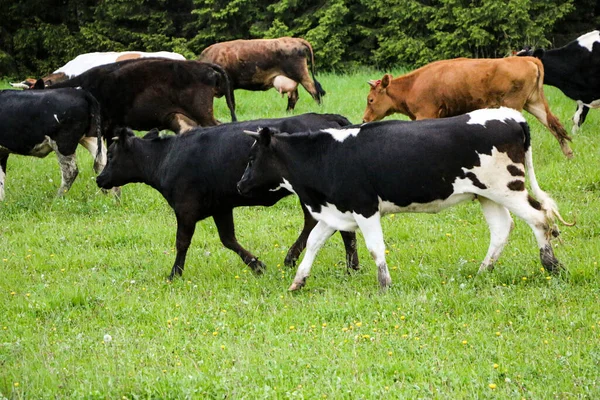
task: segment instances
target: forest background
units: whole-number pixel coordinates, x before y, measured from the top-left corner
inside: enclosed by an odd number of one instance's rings
[[[178,52],[192,60],[205,48],[213,43],[243,38],[273,38],[283,36],[303,37],[312,43],[319,71],[348,72],[362,65],[382,69],[402,66],[407,68],[420,66],[435,60],[458,57],[503,57],[527,44],[539,47],[557,47],[597,27],[600,20],[600,2],[589,0],[411,0],[285,0],[274,3],[258,0],[0,0],[0,76],[11,78],[38,76],[52,72],[79,54],[97,51],[122,51],[129,50]]]

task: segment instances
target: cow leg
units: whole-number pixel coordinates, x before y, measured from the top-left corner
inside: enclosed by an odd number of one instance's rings
[[[573,117],[573,121],[572,134],[576,134],[579,129],[584,122],[588,113],[589,109],[590,108],[583,104],[583,102],[578,100],[577,103],[577,108],[576,112]]]
[[[171,130],[177,134],[183,133],[192,129],[198,126],[197,122],[183,114],[179,113],[174,113],[169,115],[168,120],[166,126]],[[216,120],[214,125],[217,125]]]
[[[175,261],[168,279],[173,280],[176,275],[181,276],[184,269],[187,252],[194,234],[196,225],[196,221],[191,218],[177,215],[176,253],[177,252]]]
[[[0,201],[3,201],[5,196],[5,189],[4,191],[7,166],[7,161],[9,154],[8,152],[1,152],[0,150]]]
[[[503,206],[484,197],[479,197],[479,201],[482,207],[482,210],[488,224],[490,232],[490,244],[485,258],[481,264],[479,269],[479,273],[483,272],[487,270],[491,271],[493,268],[493,264],[499,257],[508,240],[509,235],[514,226],[512,219],[508,210]]]
[[[545,126],[546,126],[555,137],[559,143],[563,154],[569,158],[573,158],[573,152],[568,143],[571,139],[558,119],[550,111],[546,102],[541,100],[536,102],[530,101],[525,104],[524,109],[533,115]]]
[[[46,136],[46,140],[51,148],[56,153],[61,171],[61,185],[56,196],[62,196],[69,190],[78,174],[78,170],[76,162],[76,154],[74,148],[72,154],[66,155],[61,152],[56,142],[51,139],[50,137]]]
[[[293,111],[297,102],[299,98],[299,93],[297,89],[292,90],[294,91],[288,92],[288,105],[286,111],[289,112]]]
[[[308,276],[309,276],[311,268],[317,253],[326,241],[335,231],[334,229],[322,221],[319,221],[310,233],[307,241],[306,252],[302,261],[299,266],[293,282],[289,289],[291,291],[297,290],[303,287]]]
[[[94,157],[94,170],[97,174],[101,173],[105,166],[107,161],[107,156],[106,147],[101,145],[101,139],[94,137],[84,136],[79,142],[83,147],[87,149],[90,154]]]
[[[373,216],[366,218],[359,214],[354,214],[354,217],[363,234],[367,247],[377,266],[378,270],[378,279],[381,289],[385,289],[390,286],[392,282],[385,257],[385,246],[380,219],[381,217],[379,212],[376,212]]]
[[[221,241],[224,246],[238,254],[247,265],[256,273],[261,274],[267,267],[256,257],[241,246],[238,242],[235,236],[235,230],[232,210],[231,209],[226,212],[213,215],[213,219],[216,225],[219,235]]]
[[[284,263],[287,267],[293,267],[302,252],[306,246],[307,239],[311,231],[315,226],[317,222],[310,214],[306,207],[302,203],[301,206],[304,216],[304,226],[298,238],[290,248],[285,258]],[[349,232],[339,231],[344,243],[346,254],[346,263],[347,269],[359,270],[359,261],[356,246],[356,236],[354,232]]]
[[[549,239],[557,234],[551,225],[548,215],[551,214],[542,204],[530,197],[526,191],[517,196],[513,193],[512,195],[503,195],[500,192],[495,198],[491,198],[491,200],[501,204],[517,216],[525,221],[533,231],[537,241],[542,265],[550,272],[558,272],[562,267],[561,263],[555,258]]]

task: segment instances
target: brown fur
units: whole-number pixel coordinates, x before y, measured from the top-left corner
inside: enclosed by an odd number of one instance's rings
[[[367,98],[367,106],[363,118],[365,122],[379,120],[394,113],[402,113],[413,119],[439,118],[458,115],[482,108],[490,108],[503,106],[527,111],[533,115],[552,132],[558,141],[564,154],[568,157],[572,157],[572,151],[567,142],[571,140],[559,121],[550,111],[543,90],[543,65],[539,59],[531,57],[511,57],[502,59],[472,59],[462,58],[435,62],[392,80],[392,75],[386,74],[380,82],[370,81],[371,89]]]
[[[198,58],[199,61],[214,63],[222,66],[230,76],[234,89],[257,90],[267,90],[273,87],[273,80],[278,76],[284,76],[302,85],[318,103],[325,93],[314,77],[314,55],[312,47],[308,41],[299,38],[284,37],[276,39],[237,40],[213,44],[205,49]],[[293,110],[298,97],[298,92],[295,88],[289,95],[288,110]],[[312,79],[308,69],[307,56],[312,66]]]

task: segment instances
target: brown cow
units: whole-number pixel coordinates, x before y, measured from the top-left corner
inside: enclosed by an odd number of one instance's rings
[[[500,59],[473,59],[461,58],[434,62],[395,79],[388,73],[379,81],[370,81],[371,88],[367,98],[367,105],[363,118],[364,122],[379,120],[394,113],[402,113],[414,120],[455,116],[482,108],[490,108],[504,106],[522,111],[524,109],[533,115],[552,132],[558,141],[564,154],[570,159],[573,155],[568,143],[571,139],[557,118],[551,113],[543,91],[544,69],[540,60],[532,57],[511,57]]]
[[[126,126],[138,130],[149,130],[155,127],[161,129],[169,129],[179,134],[197,126],[212,126],[218,124],[213,115],[213,98],[225,95],[230,109],[232,120],[236,121],[235,111],[233,105],[233,94],[227,74],[220,66],[196,61],[183,61],[152,58],[121,61],[96,67],[74,78],[52,85],[49,90],[60,87],[81,87],[88,91],[97,99],[101,106],[105,137],[110,141],[110,136],[105,136],[118,126]]]
[[[276,89],[281,93],[288,93],[288,102],[287,111],[293,110],[299,97],[297,86],[289,85],[289,80],[299,83],[304,87],[319,104],[326,93],[314,76],[315,70],[314,56],[311,44],[305,39],[286,37],[275,39],[237,40],[213,44],[205,49],[197,60],[221,65],[229,75],[234,89],[242,89],[255,91],[259,90],[264,91],[276,86],[273,81],[277,80]],[[312,80],[309,72],[306,57],[310,57]]]

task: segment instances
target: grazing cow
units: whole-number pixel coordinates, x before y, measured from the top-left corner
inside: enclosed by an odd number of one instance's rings
[[[78,174],[76,159],[76,149],[78,143],[82,145],[95,157],[94,170],[99,173],[106,163],[106,152],[100,139],[100,111],[98,102],[84,90],[68,88],[49,91],[20,91],[8,90],[0,91],[0,200],[4,200],[4,186],[8,156],[12,153],[40,157],[45,157],[53,150],[57,155],[61,170],[61,185],[58,191],[59,197],[67,192]],[[36,84],[43,87],[41,80]]]
[[[360,228],[378,268],[378,280],[383,289],[392,283],[385,258],[385,247],[380,219],[386,213],[419,212],[435,213],[458,203],[478,198],[491,232],[491,241],[487,254],[480,267],[480,271],[491,269],[506,243],[513,224],[509,211],[526,221],[535,234],[543,266],[550,271],[556,271],[560,265],[554,255],[548,237],[559,234],[552,225],[555,217],[564,222],[553,200],[538,187],[533,168],[529,128],[520,112],[507,108],[479,110],[456,117],[418,121],[389,121],[295,135],[274,134],[266,127],[259,132],[246,132],[258,141],[251,151],[248,165],[238,185],[241,194],[282,186],[295,193],[318,222],[308,237],[307,251],[300,265],[290,290],[302,288],[309,273],[316,253],[335,230],[353,231]],[[525,169],[528,175],[535,199],[528,194],[525,185]]]
[[[236,120],[233,102],[233,93],[226,73],[220,66],[194,61],[183,61],[152,58],[122,61],[93,68],[74,78],[52,85],[51,89],[59,87],[81,87],[87,90],[97,99],[101,106],[104,132],[111,132],[118,126],[127,126],[139,130],[149,130],[153,128],[169,129],[177,133],[184,132],[197,126],[212,126],[218,124],[213,115],[213,97],[225,95],[230,109],[232,120]]]
[[[595,30],[581,36],[563,47],[551,50],[538,49],[534,51],[527,47],[516,54],[520,56],[532,56],[540,59],[544,67],[544,84],[554,86],[561,90],[567,97],[577,101],[577,108],[573,118],[573,124],[572,133],[576,133],[585,120],[589,109],[600,107],[600,31]]]
[[[543,92],[544,68],[538,59],[530,57],[524,58],[511,57],[502,59],[471,59],[463,58],[434,62],[395,79],[387,73],[380,81],[369,81],[371,88],[367,98],[367,106],[363,118],[364,122],[376,121],[397,112],[407,115],[413,120],[450,117],[482,108],[490,108],[503,106],[513,108],[520,111],[524,109],[533,115],[552,132],[558,141],[564,154],[570,158],[574,155],[567,141],[571,140],[558,119],[551,113]]]
[[[197,60],[219,64],[226,70],[230,77],[234,89],[257,90],[267,90],[274,87],[281,93],[288,93],[288,98],[287,112],[293,110],[299,97],[297,86],[299,82],[319,104],[326,93],[314,76],[315,72],[314,56],[311,44],[305,39],[286,37],[275,39],[237,40],[213,44],[205,49]],[[310,58],[312,79],[309,73],[306,57]],[[292,80],[295,84],[288,82]]]
[[[72,60],[49,75],[42,78],[46,87],[79,75],[88,70],[97,66],[108,64],[129,59],[150,58],[163,58],[177,60],[185,60],[184,56],[180,54],[166,51],[154,52],[126,51],[127,52],[100,52],[88,53],[79,55]],[[15,84],[11,83],[12,86],[27,89],[34,85],[37,80],[31,79],[27,79],[21,83]]]
[[[338,115],[305,114],[296,117],[240,122],[189,132],[184,135],[159,138],[156,131],[147,134],[145,138],[137,138],[128,130],[120,130],[116,140],[109,149],[107,166],[97,178],[98,185],[105,189],[133,182],[146,183],[160,192],[174,210],[177,219],[176,258],[170,274],[171,279],[176,275],[182,275],[187,251],[193,235],[197,221],[213,216],[223,246],[236,252],[253,271],[260,272],[265,267],[256,257],[240,245],[235,236],[233,216],[233,208],[239,206],[272,205],[291,193],[285,190],[257,192],[251,197],[241,196],[236,189],[236,184],[244,170],[247,158],[254,141],[243,133],[244,129],[256,129],[267,126],[291,132],[343,127],[350,124],[348,120]],[[285,263],[292,266],[306,245],[307,236],[316,223],[305,209],[305,225],[298,239],[288,252]],[[343,233],[347,254],[348,267],[357,269],[358,261],[355,246],[354,233]]]

